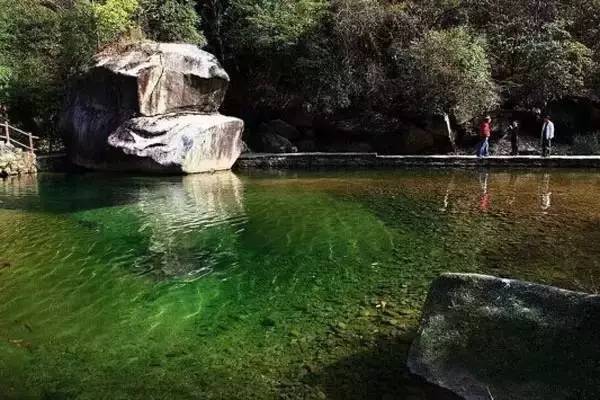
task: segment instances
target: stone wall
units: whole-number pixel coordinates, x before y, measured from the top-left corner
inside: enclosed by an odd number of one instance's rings
[[[0,177],[31,174],[35,174],[37,170],[36,167],[36,158],[35,154],[29,152],[13,146],[13,145],[0,142]]]
[[[241,155],[234,168],[241,170],[261,169],[284,170],[360,168],[399,168],[410,167],[443,168],[583,168],[600,168],[600,156],[553,156],[545,159],[539,156],[494,156],[483,159],[472,156],[451,155],[431,156],[386,156],[375,153],[306,153],[272,154],[251,153]]]

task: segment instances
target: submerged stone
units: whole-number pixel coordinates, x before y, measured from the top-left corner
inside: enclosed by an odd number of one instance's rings
[[[473,274],[446,274],[433,282],[424,310],[420,331],[410,350],[408,365],[412,372],[423,377],[430,382],[451,390],[469,400],[494,400],[595,399],[600,396],[600,296],[563,290],[558,288],[511,280]]]

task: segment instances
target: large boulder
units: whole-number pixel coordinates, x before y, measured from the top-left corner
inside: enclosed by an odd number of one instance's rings
[[[406,154],[424,154],[428,153],[435,154],[444,154],[452,152],[456,150],[455,139],[455,133],[452,129],[449,117],[446,115],[438,115],[426,120],[422,126],[408,125],[403,127],[403,132],[401,136],[401,146],[399,153]]]
[[[272,120],[266,123],[262,123],[258,128],[259,134],[273,133],[277,135],[285,138],[291,141],[294,141],[299,139],[301,135],[297,128],[280,119],[275,119],[277,120]]]
[[[114,93],[116,97],[107,98],[103,96],[91,98],[92,105],[96,100],[104,100],[113,105],[122,95],[127,103],[132,100],[133,111],[137,114],[151,116],[185,110],[201,111],[206,113],[217,112],[223,101],[229,82],[229,76],[219,63],[215,56],[191,44],[163,43],[145,42],[128,48],[120,52],[106,51],[96,56],[96,64],[85,81],[89,91],[111,91],[116,88],[135,89],[133,93],[127,91]]]
[[[451,390],[468,400],[600,399],[600,296],[574,292],[520,281],[470,274],[446,274],[434,281],[424,308],[420,332],[409,353],[408,366],[412,372],[423,377],[430,382]]]
[[[149,159],[166,168],[174,168],[186,173],[195,173],[213,170],[225,170],[231,168],[243,150],[243,144],[241,138],[243,127],[243,120],[218,114],[207,115],[197,114],[170,114],[161,116],[133,118],[124,123],[113,133],[108,137],[108,143],[115,148],[120,149],[126,154],[135,156],[141,160]]]
[[[294,153],[298,152],[298,148],[288,139],[273,132],[269,131],[264,131],[259,135],[259,139],[257,144],[260,151],[267,153]]]
[[[226,149],[198,146],[187,149],[193,152],[182,157],[181,151],[169,160],[196,159],[212,160],[215,153],[223,153],[225,159],[234,156],[241,143],[233,143],[241,138],[242,123],[237,122],[227,124],[227,129],[213,129],[212,124],[221,125],[223,119],[208,116],[204,119],[199,114],[217,113],[225,95],[230,79],[215,57],[193,45],[185,44],[145,42],[119,50],[106,51],[96,56],[94,66],[73,86],[61,119],[61,125],[71,160],[76,164],[93,169],[175,171],[187,172],[185,167],[172,163],[166,163],[153,157],[156,152],[131,151],[132,147],[123,145],[121,141],[108,140],[112,134],[142,125],[140,136],[156,136],[158,127],[165,128],[163,138],[169,137],[170,144],[166,146],[164,140],[160,146],[163,151],[174,146],[172,140],[174,136],[190,138],[192,130],[198,134],[193,143],[200,143],[206,136],[207,130],[228,136],[217,141],[215,137],[209,143],[218,146],[224,143],[230,145]],[[220,169],[222,165],[230,165],[229,160],[218,164],[204,163],[208,170]],[[167,126],[171,129],[180,129],[185,126],[186,133],[177,135],[168,131]],[[154,124],[153,133],[143,132],[149,124]],[[149,118],[167,116],[156,120],[141,120],[137,118]],[[189,117],[192,112],[198,114],[193,118]],[[190,128],[189,123],[198,124]],[[240,130],[234,132],[234,126]],[[194,168],[194,172],[202,172]]]

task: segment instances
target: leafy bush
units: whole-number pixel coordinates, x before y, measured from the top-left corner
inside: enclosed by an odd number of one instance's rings
[[[194,2],[190,0],[141,0],[139,14],[140,23],[147,37],[158,41],[175,42],[188,42],[204,46],[206,41],[202,33],[199,29],[200,25],[200,18],[194,8]]]
[[[595,132],[590,134],[584,135],[578,135],[574,136],[573,141],[572,150],[574,154],[585,155],[596,155],[600,154],[600,132]]]
[[[426,115],[445,114],[452,115],[461,123],[465,122],[497,105],[499,100],[491,73],[491,67],[486,52],[486,44],[482,38],[473,35],[461,27],[447,30],[427,32],[421,39],[413,41],[409,48],[398,52],[396,58],[404,83],[405,96],[417,110]]]
[[[109,43],[115,40],[122,34],[135,27],[136,24],[134,18],[139,5],[138,0],[106,0],[104,3],[93,3],[93,10],[97,20],[98,38],[100,43]]]
[[[569,33],[560,27],[551,25],[546,27],[544,32],[515,50],[523,64],[520,68],[519,87],[516,93],[522,104],[544,106],[549,102],[569,96],[583,95],[593,68],[592,51],[585,45],[573,39]]]
[[[295,1],[279,0],[233,0],[234,13],[241,17],[240,28],[236,35],[236,39],[241,41],[245,46],[270,51],[275,49],[282,50],[297,45],[303,37],[320,26],[328,4],[326,0],[299,0]]]

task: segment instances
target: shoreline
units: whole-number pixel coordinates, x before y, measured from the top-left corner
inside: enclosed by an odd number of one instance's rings
[[[262,153],[242,154],[233,167],[233,170],[297,170],[350,168],[357,169],[365,168],[372,169],[407,168],[547,168],[554,168],[591,169],[600,168],[600,155],[585,156],[561,155],[546,157],[526,155],[522,156],[492,156],[480,159],[473,155],[380,155],[376,153],[327,153],[315,152],[313,153]],[[37,156],[38,172],[58,172],[77,171],[81,169],[69,163],[65,153],[44,155]]]
[[[238,170],[255,169],[308,169],[331,168],[392,168],[415,167],[446,168],[594,168],[600,168],[600,155],[588,156],[565,156],[561,155],[546,157],[526,155],[522,156],[492,156],[485,158],[479,158],[473,155],[380,155],[376,153],[287,153],[283,154],[256,153],[241,155],[233,168]]]

